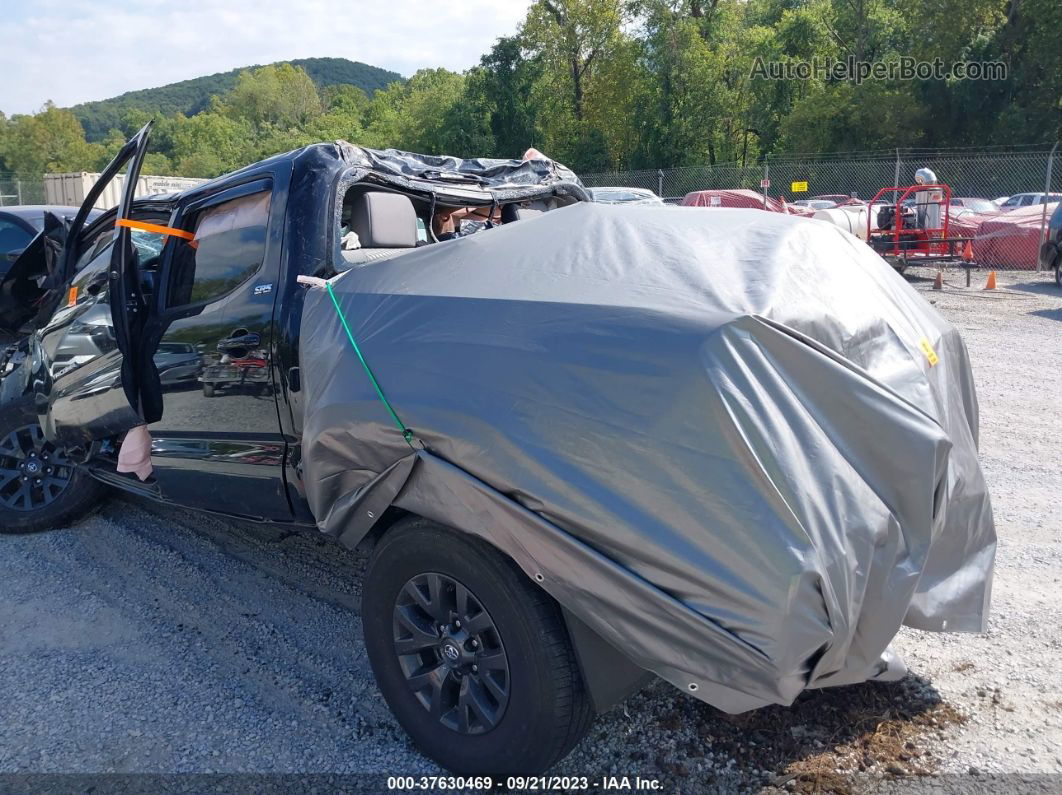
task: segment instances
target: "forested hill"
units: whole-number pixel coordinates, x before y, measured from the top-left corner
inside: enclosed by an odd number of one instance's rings
[[[86,138],[89,142],[102,140],[111,129],[121,128],[124,115],[131,109],[139,109],[152,114],[159,112],[167,116],[178,112],[192,116],[209,106],[211,96],[224,94],[232,89],[242,71],[258,67],[251,66],[227,72],[204,76],[159,87],[128,92],[113,98],[73,106],[71,110],[84,127]],[[397,73],[363,63],[340,58],[308,58],[292,60],[288,62],[305,70],[319,88],[339,84],[350,84],[360,88],[370,96],[376,91],[404,78]]]

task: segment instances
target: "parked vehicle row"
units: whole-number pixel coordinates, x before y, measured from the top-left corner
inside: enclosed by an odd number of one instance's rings
[[[980,197],[951,197],[951,206],[975,213],[988,213],[1005,212],[1017,208],[1056,202],[1062,200],[1062,193],[1029,192],[991,199]],[[622,187],[589,188],[594,201],[606,203],[640,202],[657,203],[664,203],[653,191],[647,189]],[[867,201],[853,196],[842,194],[825,194],[812,197],[793,200],[790,204],[811,208],[816,210],[827,209],[848,205],[865,205]]]
[[[1005,212],[1019,208],[1040,205],[1062,201],[1062,193],[1028,192],[1030,193],[1021,193],[1006,197],[998,205],[1000,209]]]
[[[948,232],[950,243],[937,252],[942,261],[972,261],[987,267],[1032,269],[1036,267],[1041,240],[1038,234],[1040,229],[1036,208],[1058,201],[1062,194],[1029,192],[993,200],[970,196],[949,196],[948,201]],[[694,191],[679,199],[662,200],[649,190],[640,188],[602,187],[589,189],[593,200],[600,203],[681,204],[686,206],[759,208],[771,211],[812,216],[835,225],[864,240],[873,237],[884,215],[892,218],[897,208],[879,201],[871,207],[866,200],[843,194],[824,194],[788,202],[748,189]],[[902,201],[903,226],[912,226],[916,210],[916,197],[912,195]],[[970,250],[963,245],[965,240],[973,243],[972,259]],[[906,268],[907,257],[900,257],[901,268]]]

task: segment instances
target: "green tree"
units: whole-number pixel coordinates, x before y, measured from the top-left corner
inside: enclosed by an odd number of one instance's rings
[[[1010,75],[1004,84],[1011,100],[1001,108],[993,138],[998,141],[1051,142],[1062,140],[1062,61],[1059,57],[1059,33],[1062,29],[1062,5],[1055,0],[1026,0],[1020,3],[1014,0],[1006,24],[1017,30],[1001,32],[999,48],[1004,59],[1010,61]],[[964,86],[970,94],[977,91],[977,81],[969,81]]]
[[[644,62],[647,66],[645,103],[647,124],[644,138],[645,166],[668,166],[712,162],[716,160],[714,137],[719,117],[725,104],[721,76],[722,66],[718,54],[713,51],[707,35],[709,28],[699,4],[690,9],[686,3],[652,0],[641,5],[644,35],[642,42]]]
[[[607,56],[601,60],[593,74],[585,103],[584,116],[591,140],[590,156],[600,145],[604,150],[607,167],[613,169],[625,168],[635,162],[646,134],[649,121],[643,111],[647,93],[645,70],[639,62],[641,47],[638,42],[625,37],[615,41]]]
[[[463,75],[440,68],[420,70],[404,84],[395,83],[375,95],[368,108],[363,143],[373,147],[392,147],[432,154],[445,154],[449,146],[465,140],[481,141],[487,124],[484,113],[481,118],[473,118],[471,111],[462,106],[465,100],[465,79]]]
[[[0,157],[3,161],[4,170],[29,175],[42,175],[46,173],[93,170],[104,151],[99,144],[87,144],[81,125],[70,111],[56,107],[52,102],[47,102],[40,113],[32,115],[16,115],[6,123],[4,135],[0,139]]]
[[[517,37],[504,37],[497,40],[489,52],[482,57],[480,64],[466,75],[465,101],[473,108],[486,115],[491,141],[488,153],[501,157],[519,157],[529,146],[536,144],[535,111],[532,101],[532,92],[534,84],[541,74],[541,61],[524,57],[521,40]]]
[[[857,86],[849,81],[824,86],[798,103],[784,121],[781,128],[782,151],[809,152],[823,151],[823,142],[829,147],[826,151],[852,151],[916,145],[924,139],[926,126],[930,120],[929,110],[913,99],[908,84],[892,84],[882,81],[868,81]]]
[[[240,74],[234,88],[224,99],[224,107],[233,118],[246,121],[257,127],[270,126],[282,129],[297,129],[304,126],[323,112],[323,105],[314,82],[304,70],[287,63],[262,67],[253,71],[245,71]]]
[[[234,118],[216,109],[199,113],[192,117],[177,121],[172,131],[173,148],[170,157],[179,175],[194,177],[213,177],[255,161],[255,131],[251,122],[241,118]]]
[[[370,99],[364,90],[351,84],[336,84],[328,86],[321,90],[321,98],[327,112],[343,111],[352,113],[363,114],[368,110]]]
[[[339,59],[310,59],[213,76],[129,94],[74,109],[93,131],[90,144],[74,116],[48,103],[38,114],[0,118],[0,169],[28,174],[60,170],[99,170],[130,135],[150,119],[154,127],[144,170],[210,177],[273,154],[317,141],[343,139],[373,147],[393,147],[436,154],[516,156],[532,145],[580,171],[742,162],[748,166],[770,153],[934,146],[1053,142],[1062,135],[1062,69],[1055,54],[1062,19],[1059,0],[533,0],[516,35],[497,40],[478,65],[464,74],[425,68],[410,79]],[[789,63],[848,56],[864,60],[1002,61],[1009,69],[1005,80],[847,81],[819,75],[797,80],[769,80],[752,75],[756,59]]]
[[[950,7],[952,3],[939,0],[944,6],[938,11],[941,17],[952,11],[961,35],[945,39],[949,59],[1004,63],[1008,72],[1005,80],[954,80],[920,86],[926,101],[935,110],[932,143],[940,145],[991,143],[1052,143],[1062,138],[1062,67],[1055,54],[1058,49],[1058,32],[1062,26],[1062,7],[1054,0],[978,0],[967,10]],[[933,43],[927,34],[918,37],[923,51],[932,51]]]
[[[591,77],[596,63],[607,55],[609,50],[621,37],[621,27],[624,17],[621,5],[617,0],[537,0],[531,7],[522,28],[522,36],[528,46],[542,55],[548,65],[564,76],[565,98],[576,121],[583,118],[586,85]]]
[[[605,117],[601,112],[605,101],[595,103],[594,93],[602,84],[597,78],[598,74],[626,70],[609,60],[629,58],[622,26],[626,18],[625,6],[617,0],[536,0],[529,9],[520,32],[526,58],[535,60],[541,65],[530,94],[530,102],[536,123],[535,139],[548,154],[577,169],[605,168],[610,164],[609,135],[599,126]],[[621,153],[628,148],[629,136],[623,132],[617,135],[613,125],[611,140],[614,150]]]

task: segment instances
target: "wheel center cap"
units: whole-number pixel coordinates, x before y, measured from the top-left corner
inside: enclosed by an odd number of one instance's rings
[[[459,661],[462,655],[460,649],[453,643],[448,642],[443,645],[441,651],[445,660],[450,663],[455,663]]]
[[[36,460],[32,460],[27,462],[25,466],[26,470],[29,474],[38,474],[41,470],[41,466]]]

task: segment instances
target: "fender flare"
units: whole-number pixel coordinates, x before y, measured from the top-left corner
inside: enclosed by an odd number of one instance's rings
[[[555,596],[540,578],[540,568],[529,554],[513,555],[493,534],[459,527],[431,507],[432,502],[418,492],[416,481],[407,489],[419,461],[432,455],[423,450],[400,459],[361,489],[335,502],[323,524],[327,526],[334,523],[343,528],[336,537],[344,546],[353,549],[368,539],[379,540],[400,515],[417,515],[482,539],[518,565],[535,585],[544,589],[560,603],[562,615],[578,661],[584,684],[596,712],[603,712],[643,688],[654,678],[654,674],[632,661],[620,648],[606,640]]]

